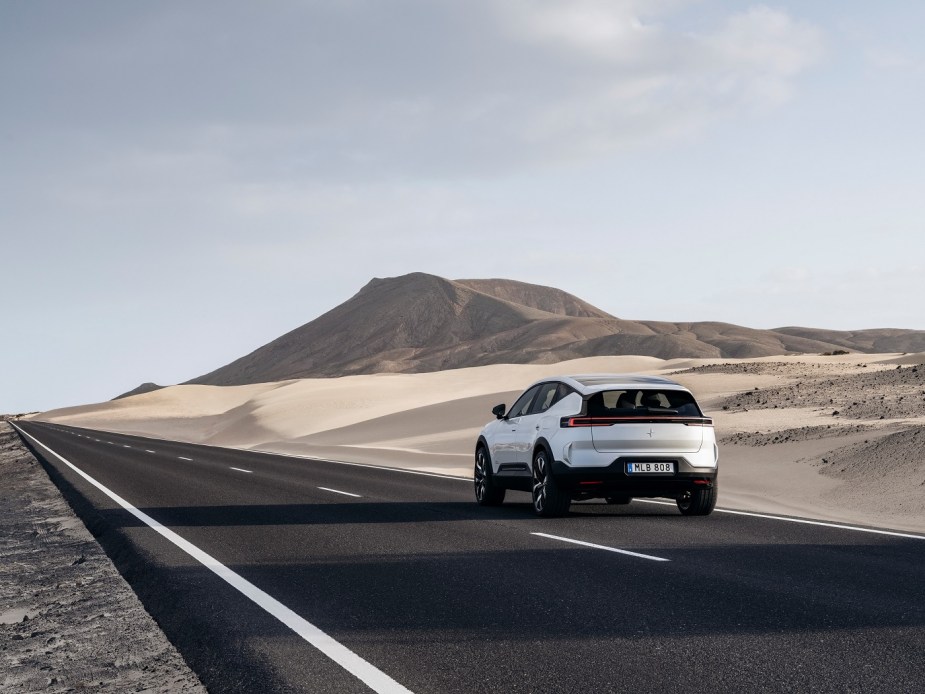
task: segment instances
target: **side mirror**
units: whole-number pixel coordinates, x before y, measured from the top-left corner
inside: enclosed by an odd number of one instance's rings
[[[506,405],[502,403],[503,404],[496,405],[492,410],[492,414],[498,419],[503,419],[506,409]]]

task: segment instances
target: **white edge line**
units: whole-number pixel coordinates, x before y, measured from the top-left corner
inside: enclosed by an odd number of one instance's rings
[[[177,442],[190,445],[211,448],[224,448],[246,452],[251,452],[290,458],[302,459],[349,466],[359,467],[454,480],[472,483],[472,477],[466,477],[369,464],[351,462],[313,456],[285,453],[260,449],[251,449],[231,447],[220,447],[190,442]],[[761,518],[829,527],[837,529],[847,530],[892,536],[910,539],[925,540],[925,535],[908,534],[895,531],[860,527],[791,517],[717,508],[715,512],[752,516]],[[665,505],[676,506],[676,502],[634,498],[633,501]],[[135,437],[158,441],[166,441],[160,438],[131,434]],[[30,420],[31,422],[53,426],[51,423],[40,420]]]
[[[668,559],[629,551],[572,539],[538,532],[531,532],[530,534],[536,536],[555,540],[574,544],[586,547],[608,551],[631,556],[655,561],[664,562],[671,561]]]
[[[230,569],[208,554],[138,509],[34,437],[13,425],[17,430],[56,457],[96,488],[163,537],[188,554],[292,630],[302,638],[375,691],[385,694],[410,694],[410,690],[399,683],[281,603]]]
[[[178,456],[178,459],[186,461],[191,461],[194,459],[186,457],[182,456]]]
[[[855,526],[783,516],[736,510],[715,508],[714,512],[768,519],[833,528],[837,529],[884,535],[912,539],[925,540],[925,536],[913,534]],[[675,502],[662,501],[647,499],[632,499],[639,502],[663,505],[676,506]]]
[[[231,466],[230,469],[235,470],[240,472],[252,474],[253,471],[235,467]]]
[[[362,498],[362,496],[357,494],[352,493],[323,487],[318,487],[318,489],[334,493],[356,498]]]
[[[153,450],[147,449],[145,449],[145,452],[153,454],[157,453]]]

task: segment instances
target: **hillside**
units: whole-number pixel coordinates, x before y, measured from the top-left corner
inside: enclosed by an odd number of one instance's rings
[[[192,384],[237,385],[311,377],[328,377],[381,372],[422,372],[501,363],[550,363],[583,357],[631,354],[658,357],[750,358],[796,353],[818,353],[843,349],[864,352],[925,352],[925,331],[885,330],[846,332],[800,328],[757,330],[720,322],[673,323],[619,319],[562,290],[503,279],[472,279],[452,281],[420,272],[398,277],[372,280],[349,300],[316,319],[224,366],[188,382]]]
[[[154,391],[164,388],[165,387],[152,382],[146,382],[129,391],[119,395],[112,399],[116,400]]]

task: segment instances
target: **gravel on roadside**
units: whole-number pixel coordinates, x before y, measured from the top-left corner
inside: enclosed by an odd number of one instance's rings
[[[0,689],[4,692],[162,692],[181,693],[206,692],[200,682],[148,613],[124,579],[8,423],[0,422],[0,623]]]

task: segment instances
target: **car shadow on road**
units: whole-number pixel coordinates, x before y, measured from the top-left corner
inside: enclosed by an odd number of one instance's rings
[[[242,505],[142,507],[140,511],[168,527],[220,526],[386,524],[481,521],[512,521],[536,518],[530,503],[510,503],[497,507],[479,507],[473,502],[424,501],[420,502],[396,501],[392,502],[370,501],[345,502],[268,505],[264,504]],[[620,516],[630,518],[657,517],[681,517],[677,511],[665,506],[665,510],[638,511],[626,506],[619,507],[576,505],[569,516],[585,518]],[[120,508],[100,511],[113,526],[143,526],[143,522]]]
[[[458,502],[379,502],[373,501],[266,505],[234,505],[143,508],[139,509],[167,526],[313,525],[417,523],[473,520],[479,517],[490,520],[523,515],[524,510],[516,507],[505,509],[485,509],[486,513],[478,514],[479,509],[474,503]]]

